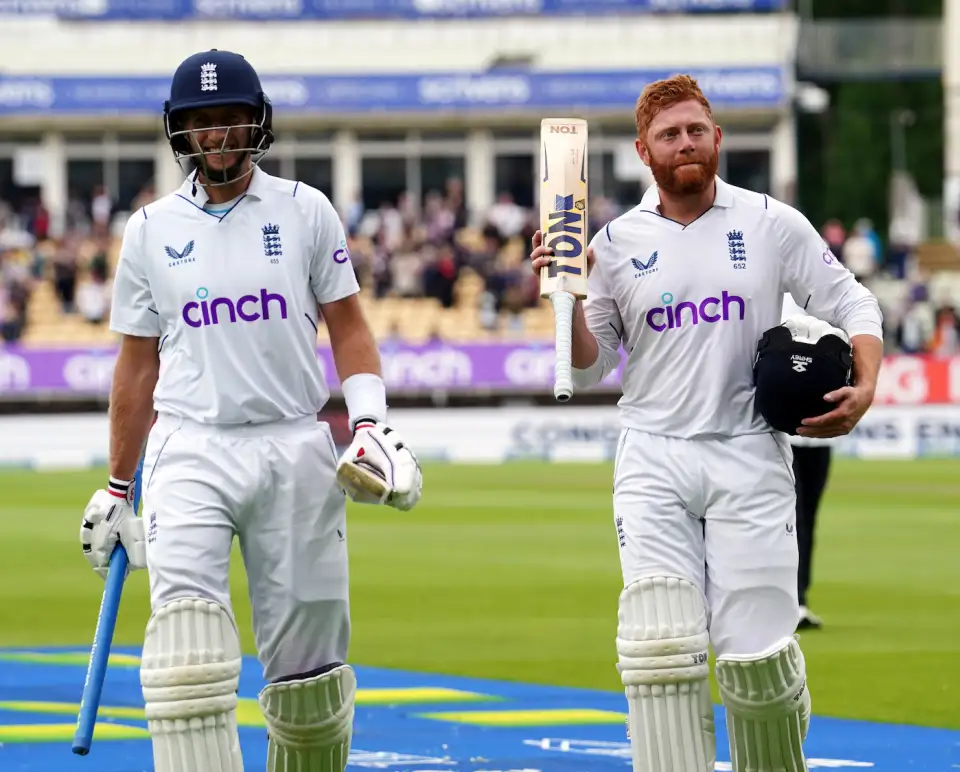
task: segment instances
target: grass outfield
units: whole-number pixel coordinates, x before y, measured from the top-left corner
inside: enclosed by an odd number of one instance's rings
[[[353,507],[349,520],[354,631],[351,659],[360,664],[542,683],[619,690],[614,643],[620,577],[615,532],[610,518],[610,465],[513,464],[501,467],[431,466],[425,470],[425,497],[415,513]],[[956,698],[960,674],[957,646],[960,636],[960,461],[885,462],[837,461],[821,514],[811,604],[826,619],[826,629],[802,635],[816,714],[960,729]],[[104,472],[30,472],[0,471],[0,520],[4,537],[0,562],[0,646],[90,645],[102,586],[83,559],[76,539],[83,507],[93,489],[103,484]],[[140,645],[148,613],[146,576],[140,571],[129,579],[118,624],[118,643]],[[234,597],[245,650],[253,653],[244,575],[238,559],[233,566]]]

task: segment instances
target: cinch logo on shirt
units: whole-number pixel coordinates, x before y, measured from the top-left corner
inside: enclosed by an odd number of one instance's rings
[[[202,286],[196,293],[198,300],[187,303],[182,310],[182,319],[190,326],[196,328],[224,323],[253,322],[260,320],[270,320],[271,306],[278,310],[281,319],[287,319],[287,306],[285,298],[279,294],[270,293],[265,289],[259,289],[259,295],[245,295],[236,300],[223,297],[209,299],[209,291]]]
[[[649,310],[646,316],[646,322],[655,331],[659,332],[684,326],[696,325],[701,321],[708,323],[731,320],[731,309],[739,307],[739,320],[743,321],[745,312],[745,302],[741,297],[730,294],[724,290],[720,298],[709,296],[698,303],[686,301],[673,305],[673,294],[665,293],[660,297],[665,307],[656,307]]]

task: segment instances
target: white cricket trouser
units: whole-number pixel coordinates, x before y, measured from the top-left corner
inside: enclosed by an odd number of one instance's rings
[[[781,434],[768,433],[728,438],[676,439],[625,428],[621,435],[614,473],[614,515],[625,587],[643,577],[670,575],[684,578],[700,588],[706,599],[711,643],[717,655],[762,652],[795,632],[799,619],[797,592],[798,548],[795,527],[795,496],[791,446]]]
[[[346,662],[350,631],[345,496],[335,480],[336,450],[328,426],[314,417],[259,425],[212,426],[161,413],[148,438],[143,471],[143,513],[147,538],[147,564],[153,610],[179,598],[207,598],[231,610],[228,573],[233,537],[237,535],[248,579],[256,645],[266,680],[305,673],[335,662]]]

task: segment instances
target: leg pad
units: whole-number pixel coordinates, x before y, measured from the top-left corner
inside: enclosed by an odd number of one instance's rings
[[[625,588],[620,597],[617,646],[621,679],[625,687],[629,710],[628,725],[632,748],[634,772],[713,772],[715,764],[714,713],[709,687],[709,643],[705,604],[701,591],[687,580],[673,577],[652,577],[638,580]]]
[[[805,662],[798,643],[793,637],[777,643],[767,651],[756,655],[728,656],[718,659],[716,673],[720,693],[727,712],[727,722],[734,772],[764,772],[769,769],[787,772],[806,772],[807,768],[802,748],[809,727],[811,703],[806,681]]]
[[[141,665],[141,683],[149,732],[152,740],[156,772],[243,772],[236,718],[238,681],[242,662],[239,638],[232,616],[218,604],[207,599],[177,599],[156,610],[148,622]]]
[[[259,701],[269,732],[267,772],[345,772],[351,743],[356,691],[356,677],[352,667],[341,665],[321,674],[300,679],[286,679],[269,685],[262,690]]]

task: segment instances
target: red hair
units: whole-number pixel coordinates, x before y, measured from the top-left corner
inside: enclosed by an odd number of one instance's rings
[[[703,106],[711,120],[713,119],[710,103],[703,94],[696,80],[688,75],[678,74],[666,79],[650,83],[645,87],[636,104],[635,115],[638,135],[643,141],[652,121],[662,110],[684,101],[694,100]]]

